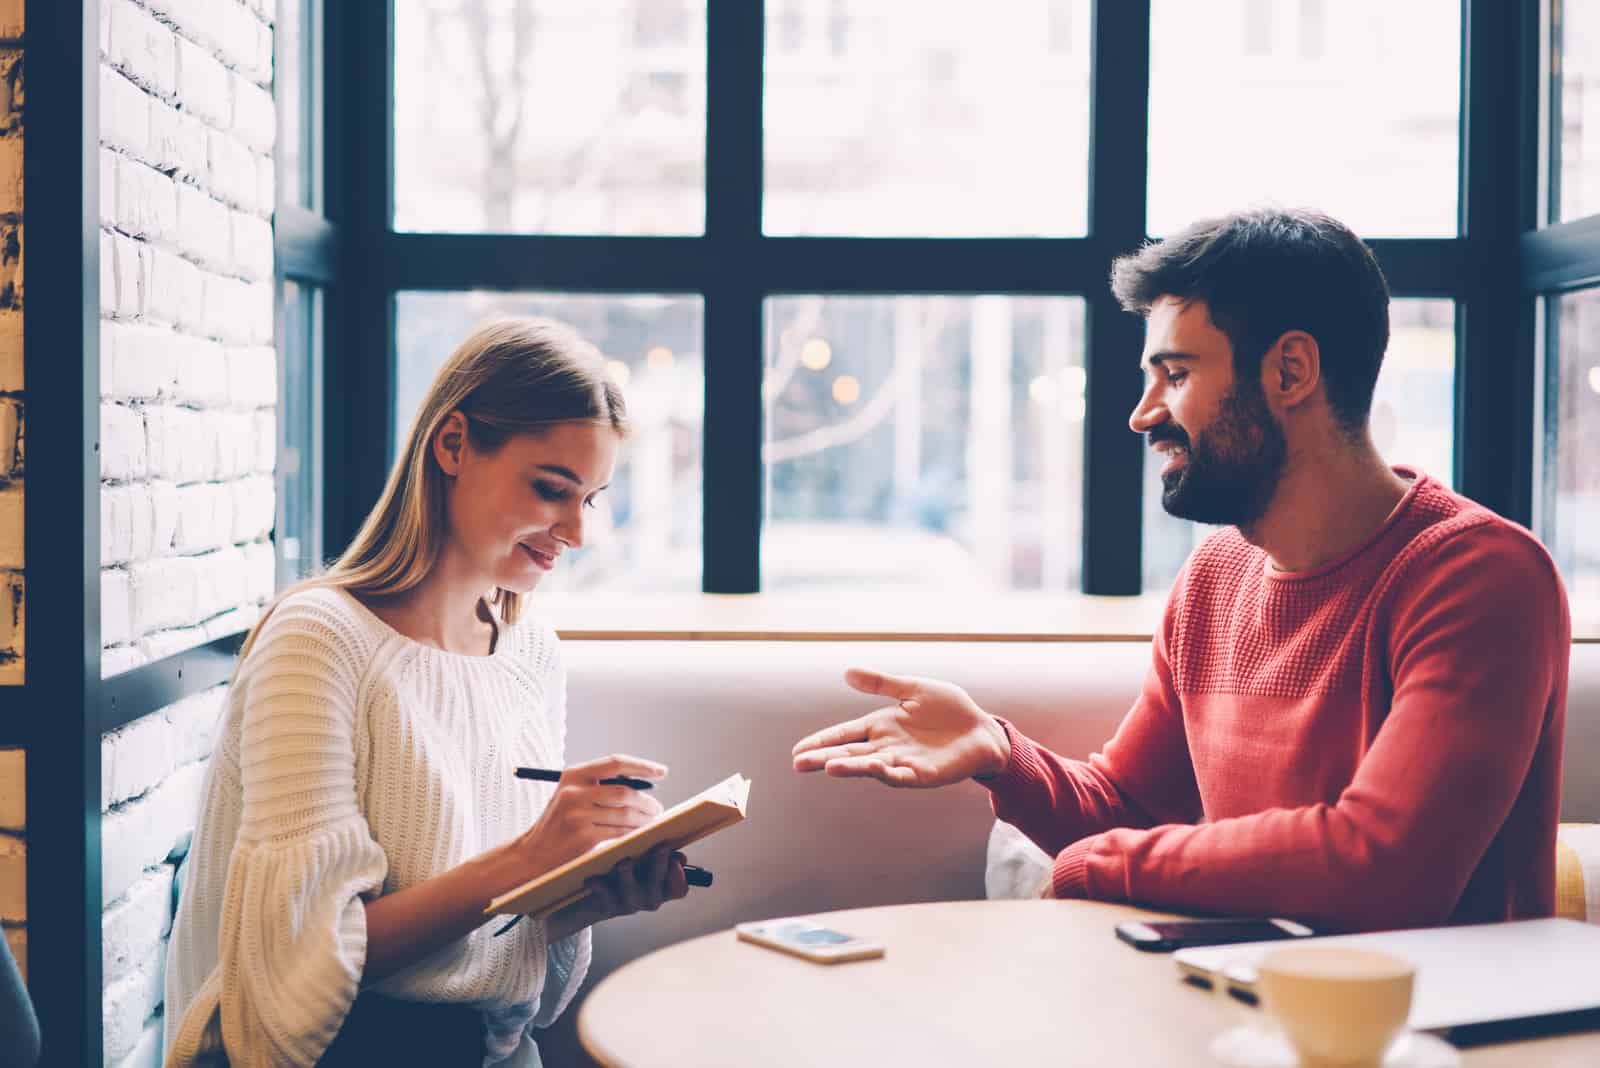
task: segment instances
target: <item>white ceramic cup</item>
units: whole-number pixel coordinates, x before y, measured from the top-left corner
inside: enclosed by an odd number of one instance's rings
[[[1310,944],[1283,947],[1272,952],[1258,966],[1258,988],[1265,1010],[1280,1027],[1299,1056],[1303,1068],[1379,1068],[1388,1047],[1404,1027],[1410,1011],[1416,967],[1401,957],[1375,951]]]

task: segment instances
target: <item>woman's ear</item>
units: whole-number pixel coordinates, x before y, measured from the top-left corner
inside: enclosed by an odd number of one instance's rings
[[[466,418],[462,412],[456,410],[449,413],[434,433],[431,444],[433,456],[444,474],[453,478],[460,473],[463,452],[467,447],[466,437],[467,433]]]

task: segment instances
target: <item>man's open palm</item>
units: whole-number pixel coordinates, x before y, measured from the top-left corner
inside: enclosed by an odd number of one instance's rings
[[[886,675],[853,668],[845,674],[847,683],[856,690],[893,699],[896,703],[810,735],[793,747],[794,767],[801,772],[823,770],[834,777],[871,777],[895,787],[935,787],[1003,770],[1010,756],[1009,741],[999,723],[977,706],[964,690],[951,684],[930,679]]]

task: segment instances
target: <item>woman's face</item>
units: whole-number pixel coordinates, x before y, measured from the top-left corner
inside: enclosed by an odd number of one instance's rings
[[[558,423],[539,433],[512,436],[497,452],[478,452],[466,437],[464,417],[453,412],[434,439],[434,455],[446,475],[450,549],[491,584],[518,593],[530,592],[557,563],[561,553],[584,544],[586,514],[612,478],[620,436],[607,425],[584,422]]]

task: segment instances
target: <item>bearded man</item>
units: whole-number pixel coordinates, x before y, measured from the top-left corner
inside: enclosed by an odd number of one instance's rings
[[[1141,694],[1104,750],[1079,762],[1042,749],[950,683],[852,670],[849,685],[894,702],[867,715],[817,732],[794,746],[795,768],[916,788],[976,779],[990,791],[995,810],[1055,858],[1047,893],[1188,911],[1298,917],[1320,930],[1366,930],[1550,916],[1571,627],[1564,590],[1550,556],[1530,533],[1418,471],[1385,463],[1367,430],[1371,400],[1389,335],[1387,285],[1373,254],[1348,228],[1317,212],[1270,210],[1204,221],[1115,262],[1111,284],[1123,306],[1146,319],[1145,390],[1129,424],[1163,455],[1163,506],[1175,516],[1226,526],[1197,547],[1172,587]]]

